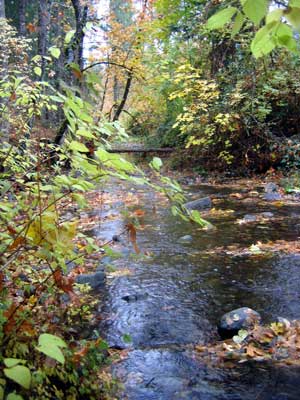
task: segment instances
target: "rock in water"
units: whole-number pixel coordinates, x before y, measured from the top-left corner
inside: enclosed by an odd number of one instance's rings
[[[210,197],[206,197],[198,199],[197,199],[193,201],[185,203],[184,205],[185,207],[186,208],[190,210],[201,210],[209,208],[213,207],[212,206],[212,201]]]
[[[263,198],[265,199],[263,200],[270,201],[277,201],[282,199],[282,197],[280,193],[273,192],[275,193],[265,193]]]
[[[253,222],[257,221],[257,216],[253,214],[246,214],[243,219],[242,221],[246,223],[249,222]]]
[[[223,340],[224,339],[231,338],[238,333],[239,330],[244,329],[246,330],[251,329],[257,324],[259,324],[261,320],[260,314],[252,309],[247,307],[241,307],[243,308],[236,309],[223,315],[218,326],[218,331]]]
[[[261,213],[261,216],[264,218],[273,218],[274,216],[275,215],[271,212],[265,212]]]
[[[178,242],[183,244],[186,243],[191,243],[193,241],[193,237],[190,235],[186,235],[181,237],[178,239]]]

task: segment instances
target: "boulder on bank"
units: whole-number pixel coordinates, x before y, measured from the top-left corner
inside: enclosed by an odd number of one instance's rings
[[[279,192],[279,188],[275,183],[271,182],[269,182],[265,187],[265,193],[263,197],[265,201],[277,201],[282,199],[282,197],[280,193]]]
[[[200,198],[190,202],[185,203],[184,206],[186,209],[191,210],[201,210],[208,209],[212,207],[212,201],[210,197],[203,197],[205,198]]]
[[[222,339],[226,339],[231,338],[238,333],[239,330],[244,329],[246,330],[251,329],[257,324],[260,324],[261,320],[260,314],[252,309],[247,307],[241,307],[243,308],[236,309],[223,315],[218,326],[218,332]]]
[[[76,279],[76,283],[83,284],[88,284],[94,290],[103,288],[105,285],[105,280],[106,276],[104,271],[99,271],[92,274],[82,274],[77,276]]]
[[[278,185],[272,182],[270,182],[266,184],[265,189],[265,193],[273,193],[278,192],[279,188]]]

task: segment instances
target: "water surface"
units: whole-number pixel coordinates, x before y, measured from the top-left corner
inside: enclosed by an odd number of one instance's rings
[[[261,312],[264,321],[269,322],[278,315],[293,319],[300,318],[300,255],[287,255],[261,256],[241,255],[236,251],[229,255],[219,250],[225,246],[249,247],[259,241],[264,242],[284,239],[290,241],[299,239],[300,206],[296,204],[279,207],[254,198],[246,202],[230,198],[230,193],[246,190],[228,185],[224,187],[202,186],[188,188],[191,198],[209,195],[219,200],[215,208],[234,211],[229,215],[209,218],[217,230],[203,232],[196,226],[174,218],[167,205],[160,197],[145,189],[119,185],[115,189],[119,194],[131,192],[139,200],[130,210],[142,209],[146,214],[138,218],[142,226],[138,233],[138,245],[141,250],[152,255],[140,260],[131,256],[128,251],[131,246],[126,238],[116,247],[125,254],[125,258],[112,262],[121,270],[130,269],[130,274],[110,280],[103,310],[105,321],[101,327],[110,345],[120,348],[130,348],[128,358],[114,367],[114,374],[124,383],[124,390],[119,398],[134,400],[182,399],[221,400],[279,400],[300,398],[300,372],[296,368],[268,367],[261,364],[244,364],[232,369],[217,369],[204,364],[193,350],[193,344],[207,343],[217,339],[216,325],[222,314],[235,308],[246,306]],[[123,219],[105,222],[95,234],[107,239],[123,230]],[[274,213],[274,218],[268,221],[240,225],[235,222],[250,213],[258,214],[266,211]],[[178,239],[185,235],[192,235],[192,242],[183,244]],[[112,212],[124,208],[124,204],[119,202]],[[127,345],[123,335],[130,335],[132,342]]]

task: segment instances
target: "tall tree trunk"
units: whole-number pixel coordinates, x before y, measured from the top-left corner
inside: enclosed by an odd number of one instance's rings
[[[5,10],[5,0],[0,0],[0,18],[4,18],[6,17]]]
[[[84,60],[83,56],[84,46],[84,37],[85,35],[84,28],[86,24],[88,15],[88,5],[82,6],[80,0],[71,0],[74,11],[76,24],[76,29],[74,37],[69,46],[66,50],[66,61],[69,63],[73,62],[79,65],[81,72],[84,68]],[[65,118],[56,134],[54,141],[55,144],[60,144],[68,128],[68,120]]]
[[[44,57],[47,53],[48,39],[48,34],[50,23],[50,13],[49,11],[51,0],[40,0],[39,3],[38,27],[38,53],[42,58],[41,62],[41,66],[42,72],[41,79],[44,79],[46,66],[46,61]]]
[[[26,34],[26,10],[27,0],[18,0],[20,1],[19,6],[19,31],[22,36],[25,36]]]
[[[69,49],[68,50],[69,53],[67,58],[69,62],[74,62],[78,64],[81,70],[83,69],[84,65],[83,53],[84,49],[84,35],[85,37],[84,28],[87,22],[88,10],[88,5],[82,6],[80,0],[71,0],[75,14],[76,28],[75,34],[73,40]]]

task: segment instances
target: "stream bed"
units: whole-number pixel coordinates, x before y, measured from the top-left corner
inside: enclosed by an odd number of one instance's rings
[[[300,235],[300,203],[278,205],[261,201],[260,197],[247,197],[247,190],[262,192],[263,188],[232,185],[215,186],[205,185],[187,187],[191,199],[210,195],[215,201],[215,208],[226,212],[206,217],[215,225],[216,229],[205,231],[172,216],[168,205],[162,197],[142,187],[132,187],[128,184],[119,183],[113,190],[117,201],[101,213],[117,215],[124,207],[123,196],[129,196],[133,202],[128,208],[129,212],[135,212],[140,225],[137,234],[137,245],[145,257],[135,255],[128,237],[122,235],[114,248],[124,256],[115,260],[108,257],[102,261],[109,267],[115,269],[120,273],[108,279],[104,303],[100,311],[105,316],[99,330],[111,347],[128,350],[127,356],[113,367],[113,372],[123,385],[119,399],[138,400],[175,400],[179,399],[224,400],[300,400],[300,368],[272,366],[256,362],[237,364],[228,368],[217,368],[204,363],[194,349],[194,345],[208,343],[219,339],[216,328],[218,321],[223,314],[236,308],[247,306],[261,313],[264,323],[270,322],[278,316],[294,319],[300,319],[300,254],[257,256],[232,251],[232,255],[218,250],[226,245],[233,249],[240,247],[248,248],[259,241],[263,242],[279,240],[296,241]],[[105,240],[122,232],[126,217],[105,219],[99,228],[95,229],[93,234]],[[273,218],[238,225],[238,220],[249,214],[259,214],[265,212],[273,213]],[[233,197],[232,193],[243,193],[245,201]],[[180,238],[190,235],[186,242]]]

